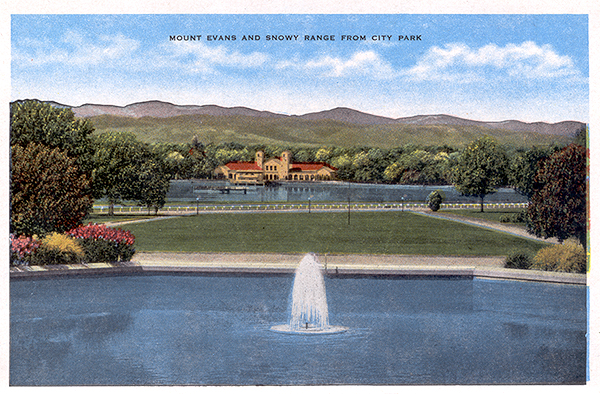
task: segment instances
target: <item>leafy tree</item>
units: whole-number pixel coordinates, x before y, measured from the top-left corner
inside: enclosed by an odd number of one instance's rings
[[[50,231],[63,231],[81,222],[91,206],[91,195],[90,181],[91,177],[93,148],[91,143],[92,125],[86,120],[76,118],[70,109],[60,108],[33,100],[10,104],[10,141],[12,157],[11,194],[11,229],[16,232],[33,233],[42,233]]]
[[[159,209],[163,207],[166,201],[166,193],[168,192],[170,184],[170,175],[165,171],[164,166],[157,158],[151,158],[142,164],[139,175],[140,188],[138,197],[138,201],[149,209],[153,208],[156,215]]]
[[[464,195],[471,196],[475,196],[480,198],[480,211],[484,212],[484,197],[488,194],[494,193],[498,186],[505,184],[506,180],[505,170],[507,163],[506,153],[497,144],[495,140],[489,137],[482,137],[470,143],[462,152],[458,159],[457,164],[454,170],[454,178],[455,188]]]
[[[41,144],[30,143],[25,147],[14,145],[11,150],[11,184],[10,199],[11,203],[10,224],[10,231],[19,235],[44,234],[50,232],[63,232],[79,226],[93,204],[89,178],[76,164],[76,159],[68,157],[66,153],[58,148],[50,148]]]
[[[386,181],[392,182],[396,182],[399,180],[406,169],[400,162],[397,161],[386,167],[384,171],[383,176]]]
[[[331,159],[332,155],[332,149],[327,147],[323,147],[319,149],[318,150],[315,155],[315,159],[319,162],[325,162]]]
[[[66,152],[69,157],[76,158],[76,163],[84,172],[91,172],[93,149],[91,139],[94,128],[89,121],[75,117],[71,109],[53,107],[52,105],[33,100],[11,103],[10,110],[11,123],[10,128],[10,146],[18,145],[25,148],[30,142],[42,144],[51,148],[59,148]]]
[[[524,151],[517,152],[511,157],[508,174],[508,182],[516,191],[525,196],[531,198],[534,188],[534,179],[540,167],[540,164],[552,154],[557,148],[551,149],[546,148],[532,147],[534,148]]]
[[[587,187],[586,177],[587,173],[586,148],[576,144],[572,144],[553,154],[543,163],[535,178],[535,182],[530,204],[528,208],[529,226],[529,231],[537,236],[546,238],[556,237],[561,241],[573,236],[578,238],[584,246],[586,245],[587,217],[586,205]]]
[[[166,191],[165,184],[168,180],[163,161],[156,155],[152,153],[147,145],[141,142],[131,133],[107,132],[97,136],[95,140],[96,149],[94,159],[95,164],[94,177],[96,198],[107,197],[109,204],[109,215],[114,214],[114,205],[121,200],[133,200],[141,202],[152,207],[161,207],[164,202],[164,195]]]

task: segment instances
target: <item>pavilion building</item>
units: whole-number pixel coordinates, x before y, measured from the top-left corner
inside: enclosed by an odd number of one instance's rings
[[[291,152],[287,151],[283,152],[280,158],[272,158],[265,160],[263,151],[257,151],[253,162],[230,162],[215,169],[215,176],[219,179],[227,179],[230,183],[237,184],[257,184],[257,185],[281,181],[306,181],[331,180],[336,178],[336,169],[325,163],[292,163]]]

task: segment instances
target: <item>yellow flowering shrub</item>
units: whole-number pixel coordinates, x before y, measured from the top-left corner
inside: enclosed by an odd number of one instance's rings
[[[84,250],[77,240],[66,234],[54,233],[50,233],[43,238],[40,245],[35,254],[35,263],[43,265],[50,264],[70,264],[80,262],[84,256]]]
[[[569,239],[560,244],[544,248],[538,251],[533,260],[531,267],[533,269],[552,271],[580,273],[586,273],[587,259],[585,249],[577,240]]]

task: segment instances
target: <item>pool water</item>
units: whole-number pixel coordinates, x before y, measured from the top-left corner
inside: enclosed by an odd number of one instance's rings
[[[272,325],[285,323],[293,276],[159,276],[142,275],[96,278],[70,278],[46,280],[19,280],[11,282],[10,349],[10,385],[347,385],[492,384],[584,384],[586,380],[586,286],[471,279],[326,278],[330,324],[349,327],[348,331],[337,335],[315,336],[287,335],[270,331]]]

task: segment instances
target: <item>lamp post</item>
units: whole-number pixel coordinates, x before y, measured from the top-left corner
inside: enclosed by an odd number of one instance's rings
[[[348,201],[348,215],[347,220],[349,226],[350,224],[350,208],[351,210],[350,203],[350,188],[351,184],[349,180],[348,182],[348,191],[347,195]]]
[[[311,200],[312,196],[311,195],[308,199],[308,213],[311,213]]]
[[[199,213],[199,205],[200,197],[197,197],[196,200],[197,209],[196,210],[196,215],[200,214]]]
[[[401,207],[402,205],[402,212],[404,212],[404,197],[401,198],[402,202],[401,205],[402,203]]]

